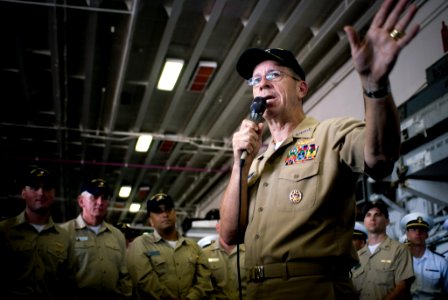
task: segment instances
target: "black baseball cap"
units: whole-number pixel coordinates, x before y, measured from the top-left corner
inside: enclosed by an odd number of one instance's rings
[[[112,196],[111,188],[110,190],[109,186],[105,180],[100,178],[96,178],[91,180],[83,185],[81,192],[87,191],[89,193],[96,197],[100,196],[101,195],[108,197]]]
[[[34,189],[37,189],[41,187],[44,189],[51,189],[55,187],[54,179],[53,178],[51,174],[48,170],[38,167],[34,167],[26,171],[22,179],[22,187],[28,186]]]
[[[387,220],[389,217],[388,208],[387,206],[383,201],[379,200],[377,201],[367,202],[363,208],[362,211],[364,217],[370,209],[374,208],[378,208],[380,211],[385,217]]]
[[[258,48],[251,48],[243,52],[238,61],[236,67],[237,72],[245,79],[247,80],[252,77],[254,68],[260,63],[267,60],[272,60],[278,62],[280,65],[291,68],[300,78],[300,79],[305,80],[305,73],[303,69],[298,62],[295,57],[290,51],[278,48],[265,49],[265,50]]]
[[[174,203],[171,197],[168,195],[164,193],[158,193],[151,197],[147,202],[147,211],[148,217],[150,212],[154,212],[156,213],[160,212],[160,210],[159,206],[163,204],[163,206],[164,204],[166,209],[173,209],[174,207]]]

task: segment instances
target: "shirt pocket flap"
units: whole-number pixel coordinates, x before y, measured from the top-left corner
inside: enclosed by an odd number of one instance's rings
[[[293,181],[299,181],[315,176],[319,173],[319,163],[315,161],[311,162],[307,162],[303,163],[300,167],[294,168],[287,166],[282,169],[279,174],[279,178],[282,179]]]

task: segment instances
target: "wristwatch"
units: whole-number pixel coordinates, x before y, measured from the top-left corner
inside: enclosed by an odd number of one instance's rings
[[[387,86],[382,87],[377,90],[373,91],[369,91],[364,89],[364,93],[367,97],[375,99],[380,99],[384,98],[390,94],[390,89],[389,85],[385,85]]]

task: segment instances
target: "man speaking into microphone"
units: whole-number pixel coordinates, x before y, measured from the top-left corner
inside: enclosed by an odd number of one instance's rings
[[[354,68],[359,74],[363,90],[365,107],[365,122],[349,118],[339,118],[320,122],[304,113],[302,102],[308,91],[305,73],[291,52],[281,49],[247,49],[240,57],[236,66],[237,71],[253,90],[253,96],[266,98],[266,109],[263,115],[273,139],[264,153],[259,154],[264,124],[245,119],[233,137],[234,162],[230,180],[223,197],[220,210],[221,236],[229,244],[245,242],[246,250],[245,266],[249,281],[247,287],[247,299],[341,299],[357,299],[348,271],[359,261],[352,244],[352,235],[355,219],[355,185],[363,173],[375,179],[381,179],[390,174],[399,155],[400,139],[399,119],[389,85],[389,75],[401,51],[417,34],[419,26],[412,26],[404,33],[416,12],[416,5],[410,5],[406,10],[407,0],[386,0],[374,17],[371,25],[364,37],[359,37],[353,27],[344,27],[350,45]],[[399,297],[407,291],[395,291]],[[248,155],[241,160],[244,151]]]

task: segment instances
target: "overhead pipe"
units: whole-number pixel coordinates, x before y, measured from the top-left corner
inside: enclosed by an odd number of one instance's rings
[[[157,169],[171,171],[201,172],[214,173],[223,173],[228,172],[230,168],[217,169],[189,167],[160,165],[142,164],[123,163],[117,162],[91,161],[79,160],[57,159],[50,158],[34,157],[18,157],[2,156],[1,159],[4,160],[34,161],[54,163],[88,165],[107,166],[122,167],[126,168],[149,169]]]

